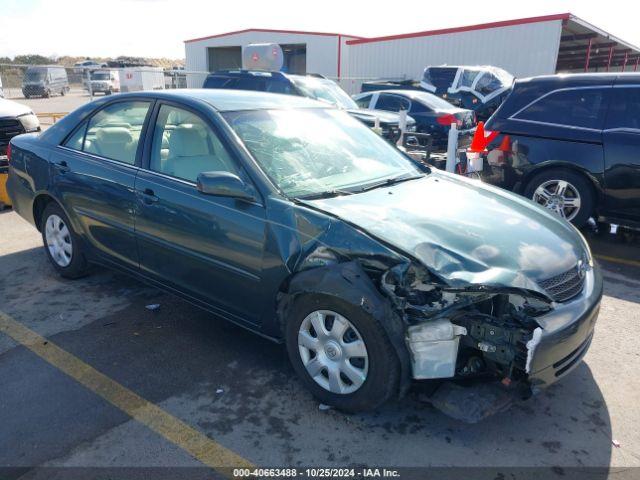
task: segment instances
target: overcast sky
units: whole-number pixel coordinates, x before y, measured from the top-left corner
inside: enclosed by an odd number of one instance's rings
[[[524,17],[570,12],[630,43],[640,46],[640,30],[633,1],[603,0],[537,0],[524,2],[516,0],[493,0],[489,2],[461,0],[405,0],[401,1],[319,0],[116,0],[0,0],[0,56],[14,56],[20,54],[110,56],[122,55],[156,57],[184,58],[184,39],[248,28],[265,28],[322,31],[368,36],[375,36],[444,28]]]

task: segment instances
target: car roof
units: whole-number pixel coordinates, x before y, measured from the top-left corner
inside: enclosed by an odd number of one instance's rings
[[[126,98],[126,96],[147,97],[171,100],[179,102],[190,99],[204,101],[220,112],[246,110],[269,109],[316,108],[332,108],[325,103],[299,96],[279,94],[247,90],[219,89],[178,89],[169,91],[135,92],[120,94],[118,98]]]
[[[613,73],[583,73],[563,74],[547,75],[517,79],[516,84],[526,83],[540,85],[547,84],[554,86],[561,84],[565,87],[611,84],[617,81],[621,81],[636,83],[640,82],[640,73],[628,72],[615,72]]]
[[[112,102],[126,101],[128,99],[134,99],[165,100],[183,104],[188,107],[195,107],[199,104],[205,103],[219,112],[224,112],[250,110],[283,109],[332,109],[333,107],[325,103],[303,97],[253,91],[217,89],[177,89],[162,91],[145,91],[121,93],[113,96],[102,97],[80,107],[64,117],[42,133],[40,137],[45,143],[56,144],[60,143],[73,128],[95,111]]]
[[[364,92],[357,95],[358,96],[370,94],[382,93],[389,94],[394,94],[406,96],[412,98],[416,98],[425,93],[432,95],[431,93],[423,90],[411,89],[382,89],[380,90]]]

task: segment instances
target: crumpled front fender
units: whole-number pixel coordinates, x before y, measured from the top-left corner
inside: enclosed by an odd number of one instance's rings
[[[410,362],[404,339],[406,326],[403,320],[394,309],[389,300],[380,293],[367,274],[357,262],[351,261],[307,270],[297,273],[291,278],[286,292],[281,294],[278,303],[278,314],[282,328],[286,319],[290,317],[290,310],[297,296],[309,293],[331,295],[362,309],[381,325],[387,334],[401,363],[401,376],[400,395],[405,394],[410,384],[411,376]]]

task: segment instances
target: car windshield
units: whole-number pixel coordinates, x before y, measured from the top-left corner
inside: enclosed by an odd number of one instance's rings
[[[110,76],[109,72],[104,72],[96,71],[91,73],[91,79],[94,80],[109,80]]]
[[[357,109],[359,108],[353,99],[333,81],[319,78],[308,77],[306,78],[297,78],[293,79],[294,84],[302,91],[305,96],[318,100],[323,101],[344,109]]]
[[[290,109],[229,112],[223,115],[244,143],[263,170],[288,197],[309,197],[345,193],[353,193],[381,182],[389,182],[417,177],[423,174],[416,165],[378,135],[345,112],[333,109]]]

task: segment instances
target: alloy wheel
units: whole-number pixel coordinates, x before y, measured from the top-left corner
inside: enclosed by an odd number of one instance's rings
[[[573,185],[565,180],[548,180],[537,187],[533,195],[533,201],[553,211],[565,219],[569,221],[576,217],[580,209],[581,203],[581,198],[577,188]]]
[[[307,315],[301,324],[298,335],[298,347],[302,362],[308,373],[316,383],[326,390],[336,394],[350,394],[359,389],[364,383],[367,377],[369,362],[367,350],[361,335],[352,323],[345,317],[335,312],[326,310],[318,310]]]
[[[48,249],[51,256],[55,263],[61,267],[67,267],[71,262],[73,251],[71,236],[68,228],[62,218],[58,215],[52,214],[47,219],[45,227],[45,237]]]

